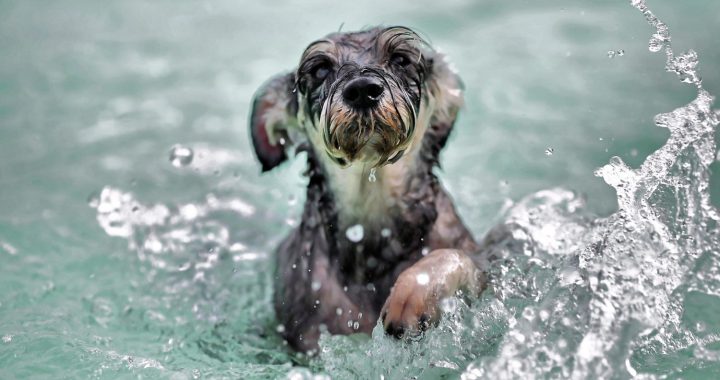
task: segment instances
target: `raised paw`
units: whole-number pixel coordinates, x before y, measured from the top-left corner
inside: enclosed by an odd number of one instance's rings
[[[439,289],[435,289],[438,284],[433,284],[430,278],[430,274],[416,271],[411,267],[400,275],[384,305],[381,315],[385,330],[388,334],[398,338],[416,335],[420,332],[425,330],[433,323],[437,322],[439,314],[438,305]]]
[[[452,295],[459,289],[467,289],[474,295],[480,290],[482,279],[478,270],[468,256],[459,251],[451,249],[434,250],[425,257],[401,273],[395,283],[381,311],[382,322],[386,332],[394,337],[413,336],[428,328],[439,320],[439,300]]]

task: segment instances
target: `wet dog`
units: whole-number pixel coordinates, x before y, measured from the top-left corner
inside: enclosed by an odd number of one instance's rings
[[[333,334],[369,333],[380,318],[387,333],[397,337],[413,335],[428,328],[439,319],[439,302],[461,290],[466,295],[476,295],[486,286],[479,247],[456,213],[452,202],[433,171],[463,102],[462,83],[441,55],[412,30],[404,27],[379,27],[352,33],[335,33],[312,43],[306,48],[295,71],[272,78],[256,93],[250,121],[252,141],[263,171],[271,170],[287,159],[290,150],[306,152],[308,184],[302,221],[277,248],[277,266],[274,304],[284,338],[297,350],[311,352],[317,348],[319,335],[323,328]]]

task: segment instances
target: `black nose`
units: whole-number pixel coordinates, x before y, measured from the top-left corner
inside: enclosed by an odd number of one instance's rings
[[[343,91],[343,98],[348,105],[359,108],[372,108],[377,104],[384,90],[381,82],[377,79],[369,77],[360,77],[350,81],[345,87]]]

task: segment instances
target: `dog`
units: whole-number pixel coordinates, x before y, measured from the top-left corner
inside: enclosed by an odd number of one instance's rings
[[[337,32],[311,43],[303,52],[297,70],[271,78],[255,93],[249,125],[254,149],[264,173],[285,161],[291,152],[306,152],[308,185],[301,223],[280,244],[276,253],[277,266],[274,305],[281,334],[293,349],[308,353],[316,352],[321,330],[334,334],[370,333],[380,318],[386,332],[394,337],[415,336],[438,322],[440,301],[459,292],[475,297],[486,287],[485,263],[480,247],[459,217],[450,198],[433,172],[463,103],[463,84],[441,54],[409,27],[375,27],[357,32]]]

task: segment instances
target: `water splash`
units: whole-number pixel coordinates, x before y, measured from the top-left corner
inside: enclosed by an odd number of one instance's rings
[[[129,249],[136,251],[141,259],[149,261],[155,268],[173,271],[183,271],[191,262],[175,262],[181,259],[171,254],[180,252],[200,251],[197,261],[192,264],[195,269],[208,269],[216,263],[220,249],[232,252],[234,260],[243,260],[265,255],[249,252],[242,243],[232,241],[229,227],[215,219],[219,213],[229,212],[244,218],[252,217],[255,213],[255,208],[238,197],[222,199],[213,194],[208,194],[203,202],[173,205],[157,204],[144,204],[137,200],[132,193],[109,187],[105,187],[89,204],[97,210],[97,221],[109,236],[128,238]]]

